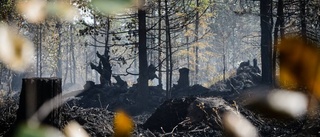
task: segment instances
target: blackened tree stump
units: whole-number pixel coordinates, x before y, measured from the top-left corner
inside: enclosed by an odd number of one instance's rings
[[[51,104],[46,107],[50,107],[46,110],[53,110],[47,117],[43,119],[39,119],[39,115],[38,118],[42,124],[44,124],[54,126],[58,124],[59,122],[59,109],[53,109],[54,106],[59,106],[60,103],[61,105],[61,96],[62,90],[61,85],[62,83],[61,78],[26,78],[22,79],[22,87],[20,95],[19,106],[18,110],[17,111],[17,118],[11,129],[4,135],[9,137],[14,135],[14,132],[19,125],[28,121],[38,110],[44,103],[54,98],[58,100],[56,100],[50,103]]]
[[[22,88],[20,96],[19,107],[18,111],[17,112],[17,122],[23,122],[27,120],[33,115],[37,112],[37,111],[42,105],[42,104],[59,95],[61,96],[62,91],[61,86],[61,78],[24,78],[22,82]],[[53,125],[53,120],[57,118],[59,113],[55,109],[47,118],[42,121],[40,121],[46,124]],[[58,102],[53,102],[56,103],[60,103]]]
[[[179,73],[180,73],[178,81],[178,86],[177,84],[176,89],[178,89],[185,88],[189,86],[189,69],[187,68],[181,68],[180,70],[179,68]]]
[[[183,87],[188,87],[189,85],[189,69],[187,68],[182,68],[180,69],[179,70],[180,76],[178,81],[178,85],[182,86]]]
[[[44,103],[57,96],[61,96],[62,91],[61,86],[61,78],[24,78],[22,81],[22,88],[20,96],[19,107],[18,111],[17,112],[17,119],[16,123],[19,123],[24,122],[33,116],[37,111],[43,104]],[[54,108],[49,108],[49,110],[53,110],[43,121],[40,121],[44,123],[44,124],[53,125],[54,120],[58,120],[59,113],[58,110],[54,110],[52,109]],[[52,102],[55,103],[62,103],[60,102]],[[52,104],[51,106],[47,106],[49,107],[53,107]],[[60,100],[61,102],[61,97]]]

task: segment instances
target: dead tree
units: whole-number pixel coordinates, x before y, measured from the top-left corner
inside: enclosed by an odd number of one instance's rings
[[[148,80],[152,80],[156,78],[158,79],[159,78],[156,74],[155,72],[157,71],[156,67],[152,64],[150,64],[147,69],[148,73]],[[139,80],[140,76],[137,80],[137,81],[139,85]]]
[[[148,67],[148,78],[149,80],[153,80],[154,78],[158,78],[158,77],[155,72],[157,71],[156,67],[152,64],[151,63]]]
[[[118,82],[114,85],[119,87],[122,88],[127,88],[128,86],[127,82],[121,79],[122,78],[118,75],[112,77],[114,77],[114,79]]]
[[[97,71],[100,75],[100,81],[101,85],[111,86],[111,78],[112,72],[111,68],[112,69],[109,58],[111,57],[107,54],[105,55],[101,55],[98,51],[96,54],[100,61],[99,62],[98,66],[93,64],[94,63],[90,63],[91,69],[93,69]]]

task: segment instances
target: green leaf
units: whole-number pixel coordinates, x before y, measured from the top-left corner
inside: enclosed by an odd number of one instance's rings
[[[92,0],[91,3],[91,4],[93,7],[94,8],[100,12],[107,14],[113,14],[120,11],[126,9],[124,8],[128,8],[128,7],[133,5],[133,0]]]
[[[37,127],[33,128],[35,127],[30,127],[26,125],[22,125],[18,128],[18,132],[17,132],[14,137],[52,137],[61,136],[62,133],[58,130],[52,127],[46,126]]]

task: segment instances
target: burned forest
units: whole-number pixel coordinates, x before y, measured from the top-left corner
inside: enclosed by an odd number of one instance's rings
[[[315,0],[147,0],[0,0],[0,137],[167,137],[186,137],[190,136],[201,137],[263,137],[278,136],[311,137],[320,136],[320,56],[320,2]]]

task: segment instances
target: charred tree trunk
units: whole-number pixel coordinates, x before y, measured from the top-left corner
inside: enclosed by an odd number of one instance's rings
[[[67,46],[66,45],[65,50],[67,53],[66,52],[67,57],[66,55],[66,60],[65,65],[66,63],[65,67],[65,71],[66,69],[64,76],[64,81],[63,79],[64,83],[63,84],[65,85],[67,81],[69,73],[69,66],[68,68],[69,64],[69,48],[71,47]]]
[[[191,69],[190,68],[190,49],[189,40],[189,36],[185,36],[187,49],[187,68]],[[187,26],[185,32],[188,32],[188,28]]]
[[[173,66],[172,61],[172,55],[171,40],[170,29],[169,16],[168,11],[169,13],[168,6],[168,0],[165,0],[165,16],[166,34],[166,69],[167,67],[166,72],[167,77],[166,84],[166,94],[167,98],[171,98],[171,93],[172,79],[172,70]]]
[[[94,20],[94,25],[93,23],[94,27],[94,37],[93,35],[94,39],[94,51],[96,54],[97,50],[97,39],[95,33],[96,35],[97,31],[96,26],[97,28],[96,23],[96,16],[94,15],[93,14],[94,18],[93,16]],[[93,73],[95,74],[95,81],[97,84],[98,80],[98,73],[97,72]],[[97,57],[95,55],[95,61],[97,61]]]
[[[145,95],[148,93],[148,68],[147,55],[146,36],[146,12],[144,8],[145,7],[141,7],[138,11],[139,29],[139,44],[138,48],[139,52],[138,58],[139,56],[139,75],[138,88],[139,93],[140,91],[140,96],[144,96]],[[145,1],[143,0],[141,0],[142,4],[142,6],[144,6]]]
[[[279,43],[279,38],[278,33],[280,30],[280,39],[282,39],[284,34],[284,30],[283,30],[284,25],[283,12],[283,0],[278,0],[277,11],[277,17],[274,30],[274,43],[273,52],[272,69],[272,76],[273,76],[272,80],[272,84],[275,86],[277,86],[276,81],[276,66],[277,50],[277,46]]]
[[[37,38],[36,53],[37,58],[36,63],[36,76],[39,76],[39,67],[40,59],[39,61],[40,57],[40,52],[39,54],[40,47],[39,49],[40,45],[40,40],[41,40],[39,36],[40,32],[40,26],[41,25],[37,26],[37,32],[38,30],[37,34]]]
[[[272,0],[260,0],[260,16],[261,36],[261,52],[262,72],[262,82],[266,83],[267,84],[271,84],[272,82],[272,29],[273,25],[272,16]]]
[[[106,21],[105,38],[105,47],[104,54],[102,55],[98,52],[96,52],[96,54],[99,59],[99,64],[97,65],[92,64],[94,63],[90,63],[91,69],[93,69],[97,71],[100,75],[100,84],[103,85],[107,86],[111,86],[111,85],[112,67],[110,63],[109,46],[108,47],[109,39],[110,27],[111,21],[109,17],[108,16]],[[95,32],[94,36],[96,36],[98,34]]]
[[[70,40],[71,44],[71,48],[70,46],[71,50],[72,65],[73,69],[72,67],[73,72],[72,70],[73,73],[71,74],[73,75],[72,77],[73,79],[71,83],[76,83],[76,63],[74,50],[75,50],[74,46],[73,35],[73,26],[71,23],[70,28],[70,36],[71,42]]]
[[[99,52],[96,53],[100,61],[99,62],[98,66],[93,64],[94,63],[90,63],[91,69],[93,69],[97,71],[100,75],[100,84],[103,85],[107,86],[111,86],[111,82],[112,68],[110,63],[110,59],[108,58],[110,58],[108,54],[107,55],[103,55],[99,54]]]
[[[106,35],[105,38],[105,46],[104,55],[109,55],[109,45],[108,47],[109,40],[110,26],[111,23],[109,22],[111,21],[109,17],[108,16],[106,22],[107,26],[106,24],[105,35]]]
[[[302,38],[304,38],[305,40],[307,31],[306,28],[306,12],[305,14],[306,10],[306,1],[304,0],[300,0],[300,21],[301,19],[300,23],[301,27],[301,32]]]
[[[39,27],[39,40],[37,51],[38,49],[37,58],[37,76],[42,77],[42,32],[43,34],[42,28],[42,24],[40,24]]]
[[[62,35],[61,30],[62,24],[58,23],[57,22],[56,27],[58,30],[59,39],[58,50],[57,56],[58,60],[57,63],[56,76],[60,78],[62,78],[62,66],[61,55],[61,51]]]
[[[87,51],[88,53],[87,48],[87,42],[85,42],[85,61],[86,65],[85,70],[85,79],[87,82],[88,78],[88,72],[89,68],[88,70],[88,63],[87,65],[88,61],[88,57],[87,53],[88,55]]]
[[[161,0],[158,0],[158,13],[159,17],[158,26],[158,65],[159,69],[158,67],[159,72],[158,70],[159,74],[158,73],[159,78],[158,80],[159,82],[159,87],[163,88],[162,87],[162,67],[161,54],[162,50],[161,43],[161,22],[162,18],[161,13]]]
[[[224,83],[226,80],[226,75],[225,77],[226,73],[226,55],[225,48],[225,44],[223,44],[223,60],[222,58],[223,66],[223,79]],[[223,41],[223,43],[224,43],[224,42]]]
[[[198,75],[199,71],[199,47],[197,44],[195,47],[195,84],[198,84],[199,82],[198,77],[199,73]],[[198,42],[199,36],[198,37],[199,27],[199,10],[198,12],[199,8],[199,0],[196,0],[197,11],[196,14],[195,29],[195,42]]]

